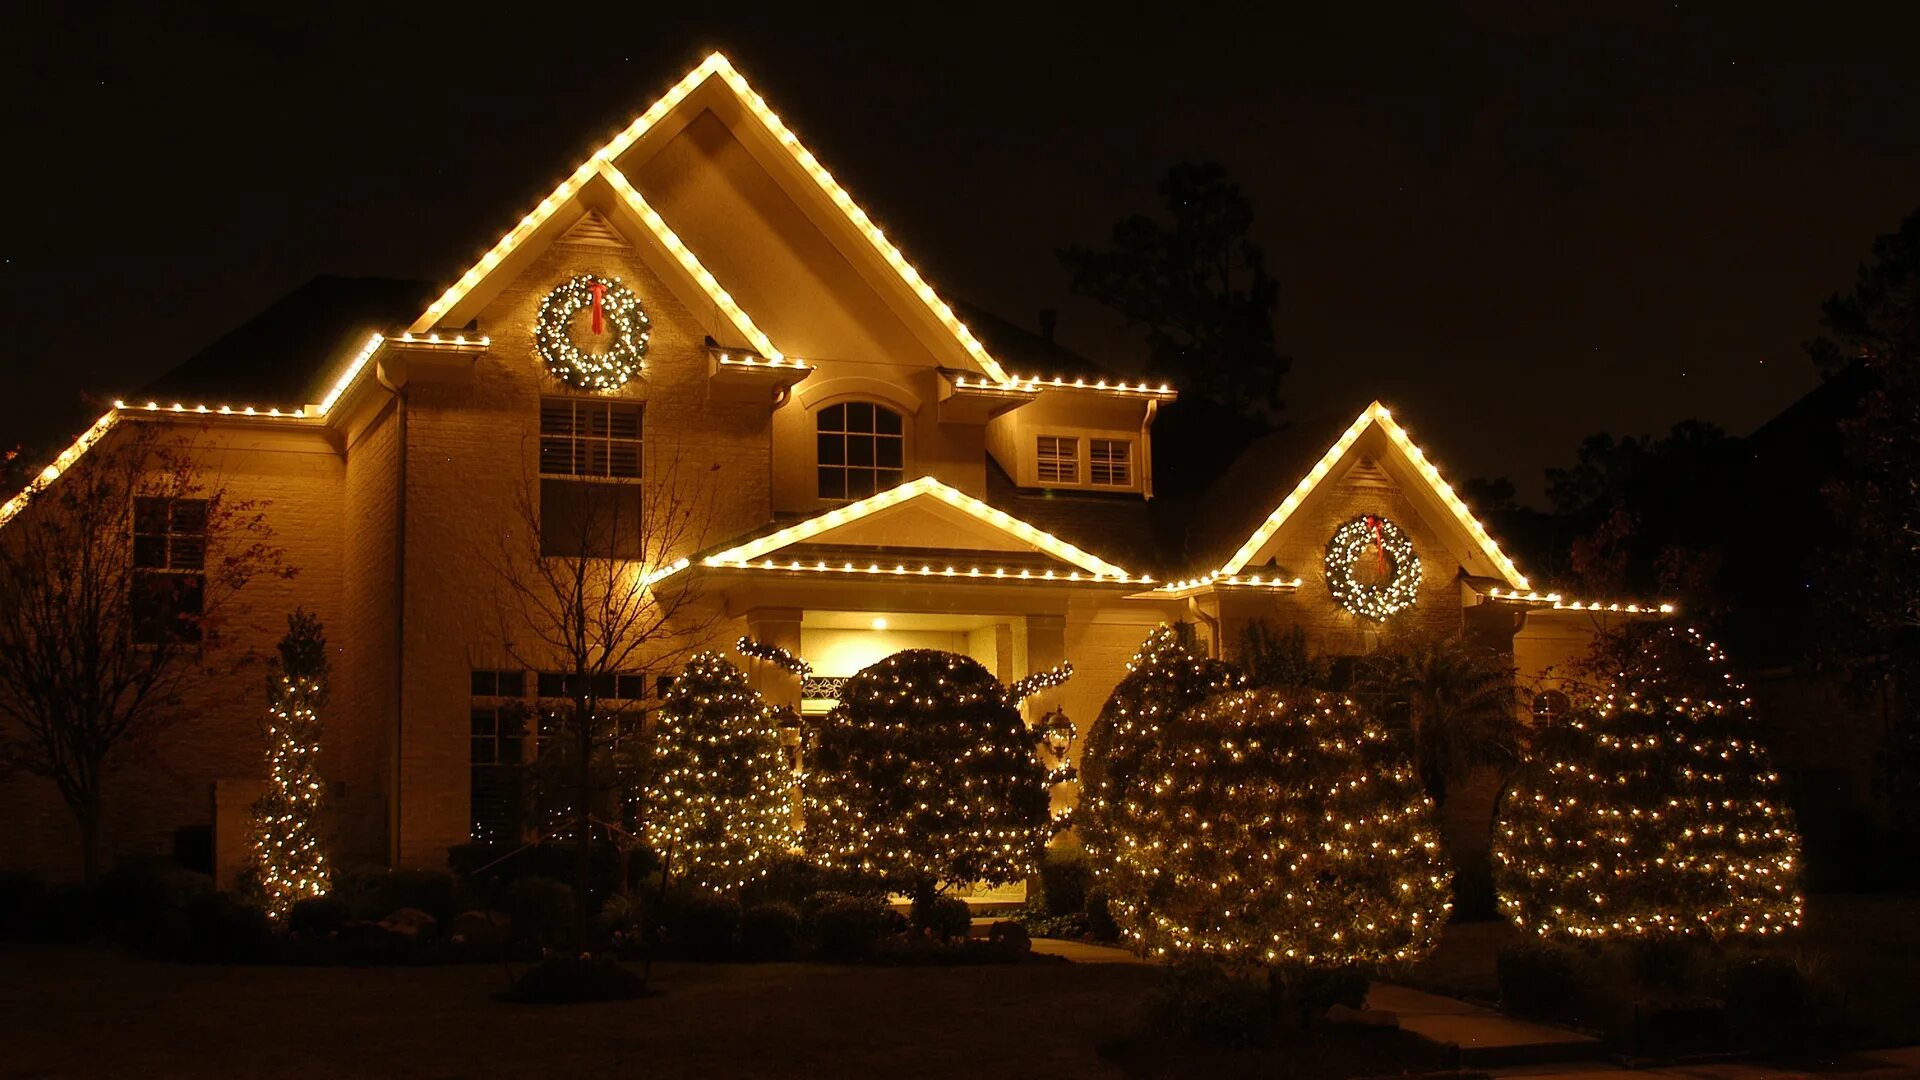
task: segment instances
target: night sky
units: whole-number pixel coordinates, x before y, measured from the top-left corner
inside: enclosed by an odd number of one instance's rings
[[[941,290],[1033,327],[1039,308],[1061,308],[1060,340],[1116,370],[1138,365],[1138,340],[1098,307],[1069,298],[1055,248],[1103,239],[1116,217],[1154,205],[1154,183],[1179,159],[1219,160],[1249,193],[1282,297],[1276,334],[1296,363],[1284,392],[1300,419],[1385,398],[1451,476],[1510,475],[1527,497],[1588,431],[1647,432],[1696,416],[1745,434],[1816,382],[1798,344],[1815,332],[1819,300],[1847,284],[1872,239],[1920,205],[1920,18],[1911,6],[1776,5],[1790,16],[1681,4],[1340,5],[1344,15],[1181,4],[1055,16],[1036,3],[998,10],[903,5],[798,18],[674,21],[656,4],[514,5],[497,15],[458,9],[394,19],[398,5],[296,17],[161,4],[82,15],[74,7],[23,10],[0,37],[7,148],[0,443],[46,444],[98,414],[82,397],[128,393],[316,272],[453,278],[582,158],[715,47],[727,54]]]

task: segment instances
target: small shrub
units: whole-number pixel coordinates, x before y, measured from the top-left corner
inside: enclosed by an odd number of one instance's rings
[[[409,908],[426,912],[442,925],[449,923],[456,912],[454,877],[447,872],[434,870],[390,870],[382,868],[356,868],[342,873],[336,881],[333,893],[348,903],[353,919],[377,921],[399,910]]]
[[[1086,915],[1081,912],[1055,916],[1046,913],[1045,909],[1028,906],[1009,914],[1009,919],[1022,925],[1031,937],[1055,938],[1073,940],[1089,937],[1089,927]]]
[[[509,991],[502,995],[505,1000],[528,1003],[573,1003],[629,999],[646,994],[645,981],[609,957],[591,957],[558,954],[549,956],[520,976]]]
[[[1083,850],[1076,846],[1057,844],[1048,850],[1039,867],[1041,897],[1046,913],[1055,917],[1081,914],[1085,910],[1092,879],[1091,867]]]
[[[542,948],[562,947],[575,941],[577,934],[575,902],[572,888],[564,883],[546,878],[530,877],[516,880],[505,892],[503,906],[512,923],[514,939]]]
[[[477,906],[499,906],[511,884],[526,877],[538,877],[572,883],[576,848],[570,844],[554,842],[525,845],[476,842],[454,846],[448,849],[448,866],[467,892],[469,901]],[[608,843],[595,843],[589,853],[589,893],[595,897],[609,897],[637,887],[658,868],[658,860],[649,848],[641,847],[622,850]]]
[[[916,929],[924,930],[940,940],[964,938],[970,935],[972,915],[969,905],[961,898],[942,895],[916,897],[910,909],[910,924]]]
[[[1096,942],[1114,943],[1119,941],[1121,936],[1119,927],[1109,910],[1109,895],[1105,886],[1095,886],[1088,891],[1085,913],[1088,933]]]
[[[46,890],[45,882],[36,875],[19,872],[0,872],[0,939],[25,938],[32,932],[36,912],[43,901]]]
[[[332,894],[303,898],[292,905],[288,913],[287,930],[310,938],[323,938],[335,933],[352,918],[350,907],[344,899]]]
[[[1528,942],[1502,948],[1495,958],[1501,1005],[1504,1010],[1517,1015],[1544,1017],[1564,1017],[1573,1009],[1578,999],[1579,981],[1575,954],[1566,948],[1541,942]]]
[[[30,936],[38,940],[66,943],[75,943],[94,939],[101,931],[97,889],[86,884],[68,883],[51,887],[43,892],[33,916]]]
[[[1031,953],[1031,939],[1025,927],[1018,922],[1008,921],[996,922],[990,927],[988,941],[997,953],[1007,960],[1016,961],[1023,959]]]
[[[780,903],[798,907],[805,899],[824,889],[822,870],[803,856],[782,853],[770,860],[767,871],[762,877],[746,885],[740,892],[741,903],[749,907],[770,903]]]
[[[101,875],[96,890],[100,914],[112,939],[124,948],[146,952],[173,952],[181,948],[188,934],[187,909],[193,899],[213,892],[212,882],[206,876],[181,869],[169,857],[136,856],[119,859],[112,868]]]
[[[720,960],[731,958],[737,950],[742,918],[742,910],[739,902],[729,897],[700,894],[689,897],[674,908],[669,917],[666,928],[669,941],[677,954],[693,959]]]
[[[1232,976],[1216,965],[1203,962],[1187,962],[1172,968],[1147,997],[1147,1016],[1153,1026],[1176,1035],[1241,1046],[1263,1043],[1275,1022],[1274,999],[1266,986]]]
[[[1725,1003],[1729,1028],[1747,1045],[1782,1046],[1797,1042],[1811,1027],[1819,1003],[1810,975],[1790,957],[1774,954],[1747,954],[1730,958],[1720,972],[1720,992]]]
[[[740,935],[742,950],[748,958],[764,961],[785,960],[792,956],[800,933],[801,919],[798,911],[790,904],[779,902],[766,902],[748,908],[741,914]]]
[[[1331,967],[1317,966],[1279,969],[1269,978],[1286,1003],[1318,1012],[1339,1004],[1353,1009],[1364,1008],[1370,981],[1364,972],[1352,967]]]
[[[815,897],[816,911],[812,919],[822,955],[837,959],[855,959],[867,955],[876,943],[889,929],[891,911],[879,897],[828,893]]]
[[[255,963],[266,959],[273,946],[272,926],[265,911],[246,902],[234,893],[221,892],[196,896],[188,902],[186,909],[188,936],[183,958],[197,963]]]

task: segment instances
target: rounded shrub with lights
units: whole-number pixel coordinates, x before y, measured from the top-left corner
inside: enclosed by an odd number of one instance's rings
[[[794,778],[779,731],[779,716],[749,684],[741,669],[715,653],[695,655],[668,691],[658,712],[648,781],[643,794],[646,838],[671,874],[688,883],[710,891],[731,892],[763,877],[774,860],[795,847],[792,794]]]
[[[1143,888],[1117,900],[1127,941],[1144,955],[1290,968],[1334,968],[1415,962],[1435,948],[1450,905],[1450,871],[1440,846],[1431,806],[1411,765],[1384,727],[1348,699],[1271,690],[1246,690],[1213,697],[1171,724],[1140,761],[1140,780],[1129,797],[1141,807],[1117,856]]]
[[[838,705],[812,731],[807,752],[805,794],[806,844],[815,860],[828,868],[877,877],[898,891],[923,895],[938,882],[999,884],[1023,879],[1033,871],[1052,832],[1047,773],[1036,753],[1035,739],[996,678],[974,659],[944,651],[913,649],[894,654],[850,677],[841,689]]]
[[[1799,838],[1766,753],[1753,741],[1751,703],[1729,669],[1724,652],[1696,631],[1669,626],[1603,641],[1591,664],[1600,680],[1563,718],[1542,731],[1502,802],[1494,836],[1495,879],[1502,911],[1520,930],[1553,939],[1650,941],[1772,935],[1798,925],[1801,917]]]
[[[1073,821],[1093,869],[1110,896],[1138,893],[1139,884],[1128,875],[1136,864],[1122,863],[1115,857],[1133,831],[1134,789],[1141,779],[1141,760],[1185,710],[1212,695],[1236,687],[1241,679],[1232,666],[1200,656],[1186,641],[1191,628],[1165,624],[1154,630],[1128,664],[1127,673],[1111,693],[1090,730],[1080,769],[1081,790]]]

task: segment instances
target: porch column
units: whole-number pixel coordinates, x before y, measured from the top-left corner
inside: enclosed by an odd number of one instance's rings
[[[754,608],[746,614],[748,636],[762,644],[786,649],[796,656],[801,656],[801,608]],[[801,705],[801,683],[799,677],[777,664],[748,657],[742,662],[750,682],[770,705],[790,707],[797,715]]]
[[[1027,615],[1025,619],[1025,644],[1026,670],[1018,673],[1018,677],[1051,669],[1066,661],[1065,636],[1065,617],[1061,615]],[[1053,687],[1036,692],[1022,702],[1022,711],[1029,724],[1034,724],[1054,708],[1064,706],[1065,696],[1064,687]],[[1077,800],[1077,784],[1067,783],[1056,786],[1052,792],[1052,809],[1057,812],[1071,807]],[[1082,739],[1093,717],[1072,717]]]

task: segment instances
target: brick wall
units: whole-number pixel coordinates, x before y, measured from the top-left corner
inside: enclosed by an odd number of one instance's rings
[[[514,506],[537,472],[538,406],[542,395],[578,395],[550,378],[534,352],[531,333],[541,299],[558,283],[581,271],[619,277],[638,294],[652,322],[645,374],[615,396],[644,402],[644,471],[652,478],[678,458],[681,489],[713,501],[710,543],[756,528],[769,519],[769,404],[714,402],[707,398],[706,329],[641,262],[625,251],[556,244],[493,300],[480,316],[480,331],[492,335],[491,351],[474,361],[470,378],[442,381],[415,380],[406,387],[405,577],[404,658],[399,758],[398,859],[402,865],[441,865],[448,847],[466,840],[469,820],[469,671],[476,667],[518,666],[508,648],[510,638],[529,666],[540,667],[532,634],[514,625],[498,593],[501,533],[524,525]]]
[[[171,852],[176,828],[214,824],[214,782],[264,776],[262,721],[266,701],[264,661],[285,631],[285,617],[297,604],[315,612],[332,630],[339,625],[341,578],[342,463],[320,431],[283,426],[205,428],[161,419],[187,446],[208,484],[232,499],[259,500],[288,563],[300,570],[293,579],[255,578],[226,609],[221,648],[207,651],[206,662],[223,666],[248,655],[258,659],[228,678],[199,680],[189,686],[175,722],[141,744],[129,744],[112,760],[117,767],[104,786],[102,851],[109,860],[116,854]],[[0,869],[28,870],[58,880],[79,877],[80,834],[50,781],[18,774],[0,781]],[[337,634],[331,640],[336,659],[345,645]],[[221,557],[217,542],[208,561]],[[25,517],[10,527],[31,527]]]

